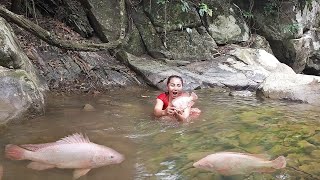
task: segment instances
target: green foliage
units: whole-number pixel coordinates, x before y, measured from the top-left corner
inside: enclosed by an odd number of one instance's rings
[[[253,12],[246,11],[241,12],[243,13],[243,15],[246,19],[250,19],[254,17],[255,16],[251,13]]]
[[[306,0],[306,3],[309,10],[312,9],[312,0]]]
[[[163,5],[167,3],[168,2],[170,1],[168,0],[157,0],[157,4],[159,4]]]
[[[208,4],[202,3],[201,3],[199,7],[199,12],[200,16],[203,16],[205,13],[209,15],[210,16],[212,16],[212,9],[211,9],[206,5]]]
[[[269,15],[276,15],[278,13],[280,5],[280,2],[276,0],[268,0],[268,1],[264,7],[264,14],[268,16]]]
[[[188,12],[190,9],[188,2],[184,1],[185,0],[180,0],[181,2],[181,8],[183,12]]]
[[[284,28],[284,32],[288,32],[292,34],[293,35],[297,33],[299,29],[299,24],[297,23],[293,23],[288,25]]]
[[[298,6],[301,11],[302,12],[305,7],[306,5],[309,11],[310,10],[312,9],[312,0],[298,0]]]

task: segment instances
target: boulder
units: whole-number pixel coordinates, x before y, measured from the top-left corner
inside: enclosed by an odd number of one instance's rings
[[[309,30],[314,29],[314,27],[318,27],[320,11],[320,3],[316,0],[304,1],[294,0],[292,1],[258,1],[254,5],[253,13],[253,18],[258,29],[258,33],[264,36],[269,42],[274,54],[280,62],[282,62],[293,68],[296,73],[300,73],[305,69],[308,58],[312,55],[314,50],[311,43],[317,43],[318,36],[314,33],[309,33]],[[313,42],[309,40],[314,39]]]
[[[317,105],[320,105],[320,77],[316,76],[297,74],[290,74],[284,73],[278,72],[280,73],[274,73],[267,77],[263,83],[262,83],[258,89],[258,94],[271,99],[279,99],[290,100]]]
[[[143,3],[143,7],[136,7],[133,16],[134,21],[138,29],[147,50],[148,54],[155,58],[163,58],[175,60],[189,60],[191,61],[197,59],[212,59],[217,52],[216,49],[217,46],[213,38],[211,37],[203,26],[200,18],[195,7],[190,3],[190,9],[186,12],[181,9],[181,2],[173,1],[169,1],[163,4],[152,1],[145,0]]]
[[[1,87],[0,96],[0,103],[1,108],[0,117],[0,124],[4,124],[12,121],[19,120],[23,120],[38,116],[44,114],[44,105],[45,105],[43,92],[40,91],[39,88],[26,71],[22,70],[14,70],[6,68],[0,66],[0,89]]]
[[[102,41],[107,42],[117,40],[120,36],[120,17],[119,19],[120,13],[119,2],[116,0],[105,1],[97,0],[82,0],[81,2],[87,10],[88,16],[91,23],[93,27]]]
[[[260,50],[248,48],[242,48],[238,46],[232,46],[233,50],[228,53],[230,55],[221,56],[208,60],[201,60],[185,63],[181,63],[185,61],[176,60],[154,59],[148,56],[144,56],[138,57],[125,52],[121,55],[120,59],[134,69],[137,73],[142,74],[149,84],[165,91],[167,77],[174,74],[182,76],[184,80],[184,89],[189,90],[203,88],[227,88],[239,90],[246,90],[244,89],[256,90],[259,85],[273,72],[285,72],[289,74],[295,74],[291,68],[284,64],[277,61],[277,59],[272,55],[263,50]]]
[[[238,7],[232,3],[227,3],[222,0],[218,0],[212,1],[206,0],[202,2],[208,4],[208,7],[212,9],[213,13],[212,17],[208,16],[208,15],[204,17],[205,21],[206,27],[209,33],[216,42],[218,44],[228,44],[232,43],[243,42],[249,40],[250,33],[249,28],[244,20],[242,15]]]
[[[31,116],[40,115],[44,113],[44,107],[45,103],[44,98],[44,92],[48,89],[46,84],[42,81],[40,79],[37,72],[28,58],[19,45],[16,37],[13,33],[13,31],[8,23],[4,19],[0,18],[0,83],[1,89],[0,93],[1,105],[6,106],[5,107],[0,116],[0,123],[5,123],[16,119],[23,118],[27,118]]]

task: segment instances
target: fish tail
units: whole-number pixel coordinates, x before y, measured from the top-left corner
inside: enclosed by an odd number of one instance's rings
[[[22,160],[26,159],[24,155],[26,150],[16,145],[11,144],[7,144],[9,145],[6,145],[5,150],[5,156],[10,159],[15,160]]]
[[[273,168],[278,169],[285,168],[286,166],[286,160],[284,156],[279,156],[279,157],[272,161],[273,167]]]
[[[190,96],[192,97],[193,101],[194,100],[198,99],[198,96],[193,92],[192,91]]]

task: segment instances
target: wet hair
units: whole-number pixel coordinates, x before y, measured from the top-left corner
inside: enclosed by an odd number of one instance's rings
[[[183,81],[182,77],[181,77],[177,75],[171,75],[170,77],[169,75],[167,82],[167,86],[169,84],[172,78],[177,78],[181,80],[183,86]]]

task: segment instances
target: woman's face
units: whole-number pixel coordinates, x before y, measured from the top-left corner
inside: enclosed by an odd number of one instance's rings
[[[178,78],[172,78],[168,84],[167,87],[169,94],[169,96],[173,99],[181,95],[182,91],[182,81]]]

